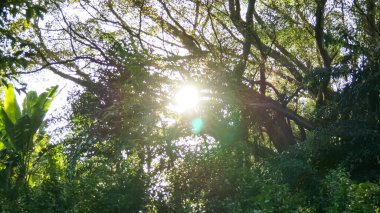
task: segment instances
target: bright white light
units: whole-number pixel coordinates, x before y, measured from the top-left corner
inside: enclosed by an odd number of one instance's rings
[[[199,100],[199,96],[198,91],[195,87],[191,86],[188,85],[181,88],[175,95],[174,100],[175,102],[173,108],[176,111],[180,113],[182,113],[195,108],[198,104]]]

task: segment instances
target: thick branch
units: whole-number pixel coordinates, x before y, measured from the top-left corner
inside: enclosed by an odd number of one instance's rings
[[[323,33],[324,27],[324,15],[326,0],[316,0],[317,6],[315,16],[316,18],[315,35],[317,46],[322,57],[324,65],[325,68],[330,69],[331,62],[332,60],[329,54],[325,48],[324,45],[324,31]]]
[[[315,128],[314,124],[313,124],[308,120],[298,115],[297,113],[275,101],[269,97],[263,97],[261,96],[256,92],[252,90],[245,90],[247,91],[242,91],[242,96],[244,101],[243,104],[244,105],[248,107],[253,107],[271,109],[279,113],[292,120],[298,125],[303,127],[306,129],[311,130]]]
[[[302,75],[294,64],[287,58],[279,52],[264,44],[256,32],[254,30],[252,25],[251,30],[247,31],[248,24],[241,19],[240,15],[240,11],[237,11],[238,5],[234,5],[239,3],[239,1],[229,0],[229,7],[230,17],[233,23],[239,32],[254,45],[263,55],[267,55],[272,58],[276,60],[281,64],[288,69],[293,76],[298,82],[302,82]],[[252,8],[248,8],[247,15],[251,11],[248,9],[252,9],[252,16],[254,9],[254,2],[256,2],[252,0],[249,2],[249,6],[251,5]]]

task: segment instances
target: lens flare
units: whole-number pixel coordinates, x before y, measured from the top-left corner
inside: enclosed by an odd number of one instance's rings
[[[204,124],[202,119],[200,118],[196,118],[192,120],[192,130],[193,134],[198,134],[202,131]]]
[[[191,86],[186,86],[182,88],[176,93],[174,98],[175,104],[173,107],[176,112],[182,113],[195,108],[198,104],[199,100],[199,96],[198,91],[195,87]]]

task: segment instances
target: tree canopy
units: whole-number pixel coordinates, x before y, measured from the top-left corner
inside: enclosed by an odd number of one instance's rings
[[[380,3],[374,0],[280,0],[227,0],[132,0],[72,0],[20,1],[0,2],[0,71],[5,94],[0,123],[0,192],[5,195],[0,198],[0,210],[6,212],[33,212],[43,210],[54,212],[374,212],[380,211],[380,60]],[[20,76],[47,71],[77,84],[81,88],[72,90],[68,101],[69,111],[44,121],[45,115],[60,86],[51,88],[39,95],[33,91],[26,92],[27,82],[21,82]],[[26,94],[23,106],[17,104],[15,92]],[[56,125],[57,119],[65,120],[65,128],[59,131]],[[45,132],[46,127],[58,130],[49,133]],[[54,135],[59,135],[60,140],[52,140]]]

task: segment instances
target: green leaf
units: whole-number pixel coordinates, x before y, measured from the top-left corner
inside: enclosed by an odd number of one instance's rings
[[[35,13],[34,8],[28,8],[26,11],[26,19],[29,20],[34,17]]]
[[[50,105],[54,98],[56,94],[58,87],[59,86],[53,86],[55,87],[51,87],[48,91],[43,93],[36,99],[34,104],[31,110],[31,117],[32,131],[35,133],[42,123],[44,117],[50,106]]]
[[[29,151],[32,147],[32,139],[35,132],[32,132],[30,116],[26,115],[17,120],[17,121],[14,127],[14,139],[13,144],[17,151]]]
[[[14,147],[12,142],[14,141],[14,125],[10,119],[9,118],[7,114],[4,110],[5,109],[1,109],[2,120],[4,124],[5,130],[9,140],[4,140],[4,143],[8,150]]]
[[[35,91],[32,91],[28,92],[25,99],[24,98],[23,107],[22,115],[27,115],[32,116],[32,110],[35,103],[38,97],[37,93]]]
[[[15,58],[16,57],[19,57],[22,53],[23,55],[23,51],[21,50],[17,51],[14,53]]]
[[[21,114],[20,109],[17,103],[14,91],[13,85],[11,84],[10,83],[6,89],[4,104],[4,110],[7,115],[7,116],[12,123],[15,124],[17,119],[21,117]]]

